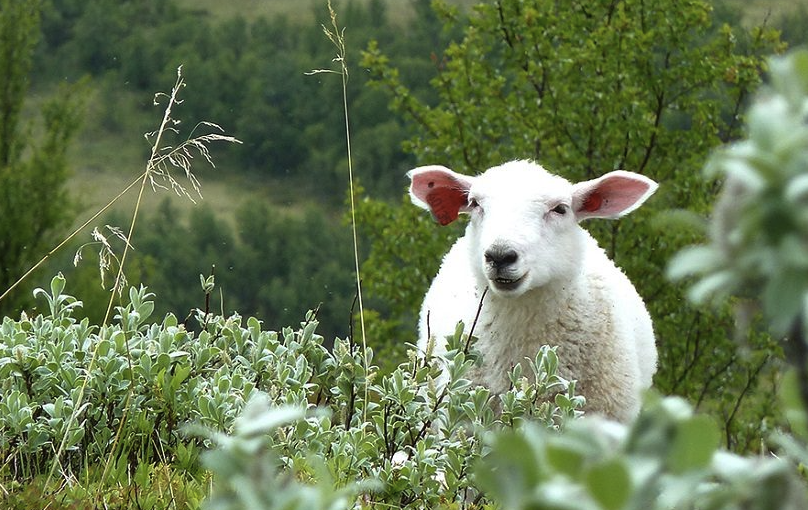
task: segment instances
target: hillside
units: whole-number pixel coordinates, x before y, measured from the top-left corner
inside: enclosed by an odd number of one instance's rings
[[[271,17],[283,15],[288,16],[290,20],[301,21],[311,21],[316,8],[321,5],[325,5],[327,0],[233,0],[225,2],[217,0],[178,0],[178,4],[189,9],[205,11],[217,18],[223,19],[239,15],[251,20],[260,16]],[[386,4],[392,18],[401,22],[412,16],[412,9],[410,0],[381,0]],[[332,5],[338,13],[353,0],[333,0]],[[468,7],[478,2],[474,0],[449,0],[449,3],[464,7]],[[358,0],[362,5],[367,5],[371,0]]]
[[[155,129],[163,113],[151,103],[155,91],[169,91],[180,63],[188,86],[181,92],[185,102],[176,111],[184,129],[201,120],[212,120],[245,143],[237,147],[217,146],[210,148],[218,167],[212,170],[199,159],[194,170],[201,183],[204,198],[197,206],[164,190],[145,194],[135,240],[143,278],[171,310],[187,310],[195,301],[198,277],[215,263],[230,306],[269,318],[277,325],[297,320],[306,308],[327,300],[335,307],[322,310],[323,323],[342,326],[354,293],[351,281],[343,280],[350,263],[336,264],[334,259],[350,256],[345,238],[331,242],[341,253],[318,249],[317,240],[344,234],[343,216],[347,182],[340,82],[336,75],[305,76],[306,71],[330,66],[334,50],[320,29],[325,0],[235,0],[228,2],[177,0],[178,10],[169,3],[132,2],[120,4],[110,0],[108,9],[85,13],[84,18],[63,27],[71,37],[44,49],[32,104],[36,106],[62,82],[86,76],[86,112],[82,130],[70,150],[74,174],[69,185],[81,207],[76,225],[89,217],[143,171],[150,148],[142,134]],[[400,68],[406,85],[420,98],[436,97],[428,81],[437,73],[431,55],[438,55],[453,36],[427,8],[428,1],[388,1],[388,17],[380,22],[366,6],[373,0],[333,2],[350,42],[348,58],[354,73],[349,81],[354,170],[368,196],[395,202],[401,197],[414,158],[402,150],[402,142],[412,135],[401,117],[390,112],[386,92],[366,86],[366,76],[358,66],[361,51],[371,39],[379,40],[380,49]],[[733,2],[734,8],[748,7],[748,20],[771,8],[773,20],[795,4],[784,2]],[[116,206],[116,218],[97,220],[126,227],[135,203],[136,188]],[[42,270],[44,279],[58,271],[70,272],[69,261]],[[168,222],[160,204],[169,199],[173,212]],[[90,265],[84,279],[97,287]],[[245,272],[266,263],[259,276]],[[300,272],[310,289],[291,284],[301,278]],[[176,247],[159,243],[166,238],[177,239]],[[314,254],[307,265],[300,263],[306,253]],[[454,0],[457,5],[471,6],[472,0]],[[401,30],[409,15],[418,17]],[[81,242],[89,241],[89,232],[81,234]],[[203,223],[203,232],[193,231]]]
[[[138,103],[145,104],[154,91],[116,91],[116,108],[124,110],[117,117],[140,118],[143,129],[124,132],[106,129],[110,97],[97,90],[88,102],[86,127],[74,146],[75,172],[72,187],[80,193],[81,203],[87,211],[93,210],[111,198],[114,190],[120,190],[143,169],[148,148],[141,134],[159,120],[160,113],[156,107],[145,112],[132,106]],[[177,0],[177,5],[190,11],[207,13],[214,23],[240,15],[251,20],[263,17],[270,19],[285,15],[291,22],[314,26],[327,20],[316,19],[316,11],[326,0],[233,0],[226,2],[214,0]],[[232,197],[263,196],[282,206],[289,205],[289,195],[277,187],[282,184],[269,179],[244,178],[235,174],[225,166],[216,171],[202,169],[201,177],[205,191],[205,202],[229,217],[238,203]],[[781,1],[763,0],[725,0],[731,9],[742,11],[745,24],[771,23],[796,10],[808,6],[808,0]],[[399,25],[413,14],[411,1],[386,0],[390,19]],[[170,192],[147,196],[148,204],[153,205],[167,197],[183,209],[192,207],[191,202],[173,197]],[[353,1],[367,5],[371,0],[333,0],[333,5],[340,16]],[[465,8],[475,4],[477,0],[450,0],[450,2]],[[188,88],[195,89],[206,87],[204,83],[189,81]],[[168,87],[171,76],[166,74],[160,87]],[[226,126],[236,137],[241,135],[230,126]],[[133,199],[122,202],[128,210]],[[347,26],[349,37],[353,37],[352,28]],[[126,128],[133,128],[133,123],[127,121]],[[319,63],[324,66],[328,64],[326,59]],[[299,68],[299,74],[308,69]]]
[[[747,25],[757,25],[768,22],[770,24],[779,20],[786,16],[795,12],[800,9],[804,9],[808,8],[808,0],[725,0],[725,3],[744,13],[742,18]]]

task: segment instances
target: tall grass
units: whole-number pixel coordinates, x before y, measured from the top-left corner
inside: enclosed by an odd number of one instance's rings
[[[125,272],[147,188],[169,190],[195,203],[197,197],[202,197],[200,184],[193,171],[193,165],[198,158],[215,167],[208,145],[215,142],[241,143],[237,138],[225,134],[221,126],[208,122],[199,122],[183,140],[180,129],[181,121],[173,116],[174,107],[181,103],[180,93],[186,85],[179,65],[174,85],[169,93],[157,93],[154,99],[154,106],[164,105],[160,123],[155,130],[144,134],[150,145],[150,154],[143,171],[110,200],[66,236],[0,295],[0,301],[27,279],[53,256],[90,227],[125,196],[137,188],[137,193],[130,219],[125,228],[110,226],[92,228],[91,241],[81,247],[74,258],[75,265],[82,261],[82,251],[94,245],[99,251],[99,270],[103,285],[110,276],[109,297],[101,326],[101,336],[111,317],[116,301],[126,286]],[[347,89],[349,74],[346,58],[345,28],[339,28],[336,12],[329,1],[330,28],[322,24],[324,33],[338,50],[333,62],[337,64],[338,70],[324,69],[313,70],[310,74],[331,73],[340,75],[346,143],[346,152],[351,201],[350,212],[353,238],[354,266],[363,359],[366,369],[370,364],[366,335],[354,197],[355,193]],[[134,391],[132,378],[123,412],[98,484],[99,497],[120,453],[126,443],[122,433],[130,400]],[[75,481],[63,467],[62,459],[69,445],[66,432],[54,450],[49,472],[44,484],[45,490],[52,490],[56,477],[60,476],[67,485]],[[88,375],[84,376],[63,430],[69,431],[75,427],[88,398]],[[90,373],[97,361],[100,342],[96,342],[89,359],[86,375]],[[131,372],[134,364],[127,342],[127,361]],[[122,252],[118,254],[113,246],[115,238],[123,244]],[[364,400],[368,399],[366,384]]]
[[[354,267],[357,299],[359,310],[360,329],[365,369],[370,365],[366,334],[359,255],[355,199],[355,191],[350,131],[350,121],[347,91],[347,86],[349,75],[348,67],[346,61],[345,28],[340,28],[337,22],[337,16],[330,0],[327,3],[330,17],[331,28],[321,25],[325,35],[335,47],[337,52],[332,61],[339,65],[339,70],[335,71],[331,69],[316,69],[306,74],[313,75],[323,73],[331,73],[338,74],[341,79],[341,86],[347,162],[349,183],[350,212],[354,257]],[[367,384],[364,397],[367,401]]]
[[[150,155],[143,172],[114,197],[62,240],[0,295],[1,300],[28,278],[51,257],[86,229],[125,195],[139,185],[138,194],[126,234],[120,228],[107,226],[108,231],[123,241],[123,251],[120,257],[116,255],[107,237],[96,227],[92,232],[93,244],[99,245],[99,267],[102,278],[117,265],[102,326],[108,324],[116,296],[120,296],[126,284],[125,271],[127,257],[130,252],[145,190],[149,185],[153,190],[169,189],[195,203],[194,195],[202,198],[200,184],[193,172],[194,159],[199,158],[215,167],[208,146],[214,142],[241,143],[235,138],[225,134],[221,127],[208,121],[196,124],[185,139],[174,145],[167,139],[180,137],[181,121],[172,115],[173,108],[182,102],[178,94],[186,86],[182,74],[182,66],[178,66],[175,84],[169,93],[157,93],[154,99],[155,106],[165,103],[162,119],[155,131],[144,134],[151,147]],[[86,396],[88,378],[86,376],[64,430],[70,430],[76,420]],[[67,434],[56,449],[45,486],[50,487],[66,448]],[[121,438],[119,429],[103,472],[102,481],[107,476]],[[96,360],[100,343],[97,343],[89,362],[87,373],[91,372]],[[178,172],[182,172],[187,183],[174,175]],[[80,250],[74,259],[75,264],[82,258]],[[200,130],[207,131],[199,135]],[[121,424],[126,420],[123,416]]]

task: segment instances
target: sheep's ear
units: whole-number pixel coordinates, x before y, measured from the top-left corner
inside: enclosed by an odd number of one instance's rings
[[[578,221],[589,218],[617,218],[634,210],[644,203],[655,191],[658,186],[656,182],[644,176],[635,173],[624,171],[614,171],[593,180],[578,183],[573,186],[572,205]]]
[[[433,165],[420,167],[410,171],[407,175],[411,179],[410,194],[413,203],[430,211],[435,219],[442,225],[447,225],[457,219],[460,212],[468,212],[468,193],[471,186],[472,178],[452,171],[444,166]]]

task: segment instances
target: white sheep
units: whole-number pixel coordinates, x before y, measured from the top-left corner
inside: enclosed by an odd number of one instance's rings
[[[482,356],[482,366],[474,369],[471,379],[497,393],[508,391],[508,372],[514,365],[535,356],[542,345],[558,346],[560,376],[578,381],[577,392],[587,398],[585,410],[627,422],[638,413],[642,389],[649,388],[658,363],[652,324],[644,303],[634,287],[578,222],[588,218],[617,218],[639,207],[657,188],[655,181],[631,172],[615,171],[593,180],[573,184],[530,161],[514,161],[490,169],[476,177],[459,174],[441,166],[418,167],[407,174],[411,179],[410,193],[413,203],[430,211],[441,225],[450,224],[461,213],[471,214],[466,231],[445,256],[441,268],[424,299],[419,322],[419,350],[424,353],[432,336],[435,354],[445,352],[445,338],[453,333],[459,320],[465,323],[467,333],[478,311],[484,289],[488,288],[473,335],[479,338],[476,345]]]

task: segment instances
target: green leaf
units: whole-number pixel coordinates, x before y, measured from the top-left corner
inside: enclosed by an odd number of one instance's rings
[[[778,140],[787,133],[784,133],[783,120],[788,117],[789,106],[782,96],[773,96],[767,100],[756,102],[749,110],[747,116],[747,122],[750,140],[758,146],[763,156],[770,154]]]
[[[709,246],[693,246],[684,249],[677,253],[671,260],[667,269],[667,277],[672,280],[678,280],[691,275],[704,273],[719,267],[722,262],[722,258],[719,252]]]
[[[742,185],[746,192],[753,194],[757,193],[765,187],[767,183],[763,176],[759,173],[758,169],[745,158],[735,157],[728,155],[720,159],[717,163],[724,171],[727,177],[736,183]]]
[[[289,406],[274,408],[270,409],[262,398],[256,397],[249,401],[242,415],[236,422],[236,429],[240,435],[247,436],[265,434],[279,427],[305,417],[305,409],[297,407]]]
[[[802,309],[808,283],[808,276],[802,271],[785,268],[780,268],[764,285],[761,299],[763,308],[770,323],[771,330],[776,336],[781,337],[785,335]]]
[[[723,270],[708,275],[698,281],[689,289],[687,294],[689,299],[696,304],[701,304],[713,299],[721,297],[729,293],[735,289],[737,282],[737,276],[732,270]]]
[[[625,461],[619,458],[613,458],[597,464],[591,467],[586,474],[586,486],[593,497],[605,510],[617,510],[623,508],[628,501],[633,489],[629,471],[625,465]]]
[[[51,296],[55,299],[61,295],[64,289],[66,284],[66,280],[62,273],[58,273],[55,277],[52,278],[50,288],[51,286]]]
[[[801,174],[796,176],[788,182],[784,194],[784,198],[793,203],[797,203],[805,200],[808,196],[808,174]]]
[[[491,453],[479,461],[475,469],[475,479],[482,489],[495,495],[504,508],[519,508],[521,503],[531,489],[547,479],[545,463],[540,456],[537,448],[541,433],[532,427],[527,427],[518,431],[510,431],[497,434],[491,443]]]
[[[674,440],[668,456],[668,467],[675,473],[680,474],[693,470],[704,469],[709,466],[720,440],[720,434],[715,423],[710,417],[703,415],[696,415],[677,424]]]
[[[584,463],[586,451],[583,450],[587,445],[579,442],[575,442],[572,437],[565,441],[565,436],[562,437],[548,443],[546,447],[546,452],[548,464],[557,471],[571,477],[575,477],[581,470]]]

